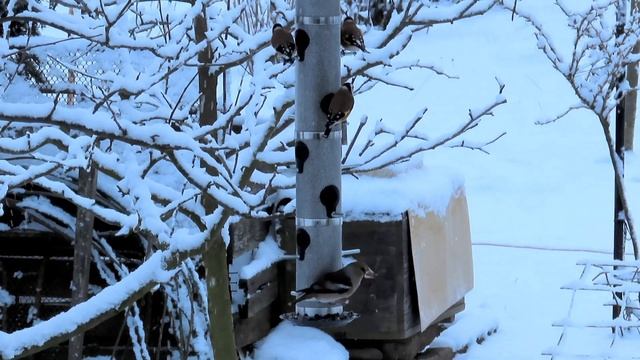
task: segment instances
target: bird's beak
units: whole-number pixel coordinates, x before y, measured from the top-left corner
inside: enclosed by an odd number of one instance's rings
[[[377,275],[374,271],[369,268],[365,273],[364,277],[367,279],[374,279]]]

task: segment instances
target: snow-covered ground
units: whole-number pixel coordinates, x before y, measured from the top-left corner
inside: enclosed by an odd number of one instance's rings
[[[495,111],[495,117],[483,122],[469,138],[486,139],[506,131],[506,135],[487,149],[490,153],[457,149],[440,150],[424,154],[424,163],[428,166],[445,166],[456,169],[465,177],[472,231],[476,286],[467,298],[467,312],[493,313],[499,324],[499,331],[480,345],[471,346],[459,359],[541,359],[544,351],[557,343],[561,330],[551,325],[566,316],[571,297],[570,291],[560,289],[562,285],[578,278],[581,268],[575,263],[584,258],[611,259],[613,212],[613,174],[601,128],[595,117],[586,111],[575,112],[558,122],[544,126],[534,125],[537,120],[550,119],[575,103],[572,91],[563,78],[553,70],[547,59],[537,48],[531,27],[521,20],[511,21],[511,14],[504,10],[493,10],[487,15],[433,28],[428,33],[417,36],[403,56],[437,64],[449,74],[460,78],[451,80],[424,70],[406,70],[399,76],[416,88],[414,92],[381,86],[357,98],[351,118],[358,119],[365,114],[399,126],[426,104],[430,109],[423,128],[435,134],[452,127],[466,118],[468,109],[491,100],[497,92],[496,76],[506,85],[504,92],[508,102]],[[577,353],[606,353],[611,337],[610,329],[588,331],[575,330],[569,333],[569,343]],[[630,152],[627,156],[627,184],[635,213],[640,215],[640,158]],[[550,0],[520,1],[521,8],[544,17],[546,23],[559,29],[565,24]],[[610,315],[610,308],[602,306],[607,296],[578,293],[576,303],[587,316],[604,320]],[[631,354],[625,352],[618,354],[623,358]]]

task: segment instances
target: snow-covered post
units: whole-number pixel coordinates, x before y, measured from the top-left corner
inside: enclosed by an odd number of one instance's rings
[[[625,151],[633,151],[634,145],[635,122],[636,118],[638,94],[637,91],[630,91],[625,97],[624,103],[625,105],[625,121],[624,144]],[[635,89],[638,87],[638,82],[639,74],[638,63],[634,63],[627,65],[626,77],[630,88]],[[640,0],[631,0],[630,9],[630,16],[632,17],[640,14]],[[633,54],[635,55],[640,54],[640,42],[636,42],[633,49]]]
[[[617,182],[614,182],[614,243],[613,256],[615,260],[624,260],[625,248],[625,225],[627,220],[624,211],[620,192],[623,191]],[[621,176],[624,177],[624,142],[625,120],[625,107],[624,94],[620,88],[626,78],[625,68],[623,67],[619,75],[618,84],[618,93],[616,97],[618,101],[616,107],[615,120],[616,124],[615,139],[615,151],[618,158],[621,170]],[[616,4],[617,15],[616,36],[617,41],[624,36],[625,31],[626,15],[627,7],[626,0],[618,0]],[[620,316],[621,306],[614,306],[612,315],[615,320]],[[623,297],[623,293],[616,293],[616,297]]]
[[[321,110],[320,103],[323,97],[338,90],[340,86],[340,36],[341,16],[339,0],[296,0],[296,28],[307,32],[310,42],[304,60],[296,63],[295,123],[296,137],[296,161],[298,165],[298,173],[296,181],[296,217],[298,256],[296,271],[296,289],[302,289],[307,287],[325,273],[341,269],[342,233],[342,223],[340,198],[341,182],[341,131],[337,129],[332,131],[328,138],[323,137],[327,117]],[[321,315],[341,313],[343,307],[327,305],[313,301],[304,301],[296,304],[296,312],[301,315]]]

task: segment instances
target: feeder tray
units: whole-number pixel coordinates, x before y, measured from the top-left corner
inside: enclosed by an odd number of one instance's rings
[[[352,311],[345,311],[339,314],[330,314],[322,316],[320,315],[311,316],[298,314],[297,312],[291,312],[280,315],[280,319],[290,321],[299,326],[306,326],[324,329],[343,327],[359,317],[360,315]]]

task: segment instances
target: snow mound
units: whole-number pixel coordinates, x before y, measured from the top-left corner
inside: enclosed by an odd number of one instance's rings
[[[426,168],[411,169],[400,174],[386,173],[374,175],[359,175],[357,179],[351,176],[343,176],[342,180],[343,210],[346,220],[352,221],[365,220],[372,220],[381,222],[399,220],[406,211],[419,215],[424,215],[431,210],[440,215],[445,214],[450,200],[463,189],[464,183],[463,177],[453,170],[443,167],[424,167]]]
[[[481,338],[485,338],[497,330],[498,326],[498,322],[494,315],[490,312],[472,312],[466,311],[456,315],[455,321],[432,342],[429,347],[436,348],[451,348],[455,353],[474,343]]]
[[[311,360],[345,360],[349,358],[347,350],[330,336],[323,332],[315,328],[295,326],[289,322],[285,321],[273,329],[267,337],[258,343],[253,360],[296,360],[300,359]]]

